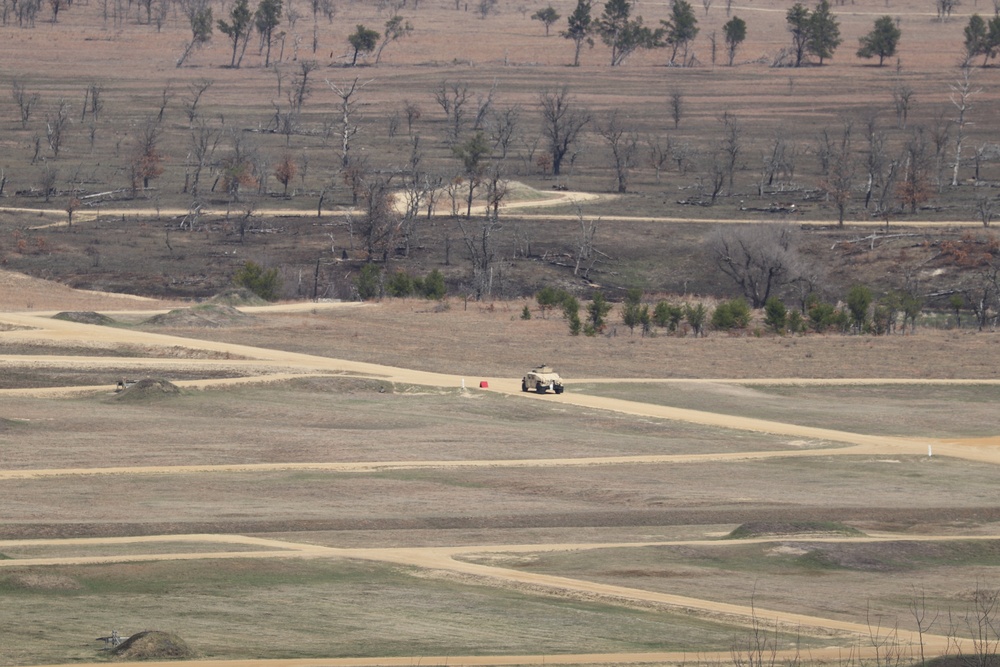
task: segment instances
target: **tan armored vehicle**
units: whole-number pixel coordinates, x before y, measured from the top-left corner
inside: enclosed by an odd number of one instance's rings
[[[522,379],[522,391],[526,392],[530,390],[534,390],[538,393],[545,393],[551,389],[554,393],[559,394],[563,393],[564,389],[563,382],[560,376],[551,368],[544,364],[529,371]]]

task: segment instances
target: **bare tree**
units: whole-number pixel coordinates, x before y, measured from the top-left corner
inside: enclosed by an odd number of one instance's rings
[[[751,621],[750,628],[745,636],[734,640],[730,650],[732,664],[736,667],[775,667],[777,660],[778,627],[770,631],[760,619],[756,613],[754,596],[751,596]]]
[[[785,285],[794,280],[802,273],[801,260],[796,247],[796,235],[793,226],[780,224],[754,224],[750,225],[723,225],[713,234],[710,244],[717,265],[723,273],[732,279],[749,301],[753,308],[761,308],[769,298]]]
[[[318,16],[322,13],[327,18],[328,22],[332,23],[333,18],[336,14],[336,7],[334,4],[333,0],[311,0],[311,8],[314,20],[318,20]]]
[[[288,197],[288,188],[289,184],[294,178],[298,171],[298,167],[291,155],[285,153],[279,161],[274,171],[274,175],[283,187],[282,197]]]
[[[897,118],[897,126],[901,129],[905,129],[907,124],[908,114],[912,105],[912,100],[914,93],[913,89],[900,81],[894,85],[892,93],[894,106]]]
[[[136,135],[136,143],[134,147],[128,164],[132,196],[134,197],[140,187],[144,190],[148,189],[150,180],[157,178],[163,173],[162,156],[158,148],[162,133],[160,126],[154,119],[149,118],[142,124]]]
[[[369,261],[379,258],[384,263],[388,260],[389,254],[393,251],[401,229],[401,218],[394,205],[394,193],[391,181],[394,176],[368,171],[361,180],[361,199],[363,212],[358,228]]]
[[[834,141],[830,133],[829,128],[823,128],[818,139],[815,152],[819,165],[821,174],[825,176],[829,174],[830,165],[834,151]]]
[[[671,141],[669,145],[672,160],[676,163],[677,167],[678,173],[682,175],[686,174],[692,158],[696,153],[695,149],[685,142],[675,141]]]
[[[357,76],[353,81],[347,84],[338,85],[326,80],[328,85],[340,99],[339,109],[340,117],[341,163],[342,168],[346,168],[350,162],[350,147],[351,141],[361,127],[357,123],[357,95],[368,82],[359,85],[359,79]]]
[[[484,180],[485,207],[486,215],[495,220],[499,220],[499,208],[509,192],[509,181],[506,176],[504,161],[495,161],[488,167]]]
[[[982,89],[973,90],[971,82],[971,67],[965,66],[962,70],[962,76],[953,84],[949,86],[951,90],[950,99],[957,111],[957,115],[953,120],[956,127],[955,148],[955,158],[951,186],[956,187],[959,183],[959,174],[965,127],[969,122],[966,118],[966,114],[972,109],[972,97]]]
[[[930,128],[930,135],[934,150],[934,175],[936,187],[939,193],[943,190],[946,180],[944,175],[946,150],[950,137],[951,124],[950,120],[946,117],[946,113],[942,112],[935,120],[934,124]]]
[[[866,615],[869,634],[869,641],[874,652],[875,667],[899,667],[904,664],[908,664],[898,637],[898,628],[894,626],[890,628],[883,628],[881,624],[881,617],[874,618],[869,604]],[[895,316],[889,318],[894,321]]]
[[[765,155],[762,161],[761,179],[758,185],[758,197],[764,197],[765,187],[772,187],[776,178],[789,179],[793,177],[795,160],[795,146],[789,146],[783,137],[779,136],[774,139],[770,153]]]
[[[828,177],[822,182],[822,187],[833,202],[838,212],[838,224],[843,227],[847,205],[851,198],[855,169],[851,146],[851,136],[852,126],[848,121],[844,127],[841,139],[835,148],[831,157],[831,163]]]
[[[498,86],[498,82],[495,78],[488,94],[477,94],[476,111],[473,124],[473,130],[477,131],[483,129],[484,124],[493,108],[494,98]]]
[[[492,111],[488,125],[490,139],[493,145],[493,150],[499,160],[506,160],[511,146],[514,140],[519,125],[521,109],[520,105],[515,105]]]
[[[965,662],[973,667],[988,667],[994,663],[1000,643],[1000,590],[986,588],[978,581],[971,600],[971,610],[965,614],[964,624],[972,643],[972,655],[962,655]],[[992,282],[996,285],[996,270],[994,270]]]
[[[464,242],[469,253],[472,269],[472,281],[474,297],[478,300],[491,297],[494,293],[496,282],[496,266],[499,261],[499,256],[496,236],[502,229],[499,219],[487,214],[477,223],[464,222],[460,219],[458,223]]]
[[[661,172],[672,158],[671,153],[671,142],[669,137],[662,138],[658,136],[651,136],[646,139],[649,161],[655,172],[656,183],[660,183],[660,176]]]
[[[192,129],[190,149],[188,155],[188,165],[190,170],[185,179],[185,192],[190,192],[196,199],[199,195],[200,176],[204,168],[211,164],[214,158],[214,154],[222,136],[221,130],[212,128],[200,119]]]
[[[889,205],[893,198],[897,180],[899,162],[888,157],[887,153],[885,132],[878,127],[876,117],[873,115],[868,118],[866,129],[867,149],[865,153],[865,165],[867,176],[865,206],[867,211],[874,202],[874,214],[887,216]]]
[[[742,147],[743,127],[736,115],[726,111],[721,118],[724,129],[724,134],[721,146],[721,150],[725,158],[725,165],[728,182],[728,194],[732,196],[734,187],[734,177]]]
[[[714,206],[718,197],[725,185],[727,172],[726,162],[723,156],[717,151],[711,155],[711,159],[708,166],[707,179],[708,190],[710,198],[709,205]]]
[[[684,101],[683,94],[679,89],[674,89],[669,92],[669,97],[668,101],[672,120],[673,120],[675,129],[677,129],[682,118],[684,109]]]
[[[574,99],[570,96],[568,87],[565,86],[555,91],[545,91],[539,96],[542,114],[542,135],[546,139],[552,160],[553,176],[560,176],[563,161],[567,154],[591,119],[589,112],[577,106]]]
[[[471,210],[475,193],[482,183],[488,166],[491,148],[482,131],[475,133],[465,141],[453,147],[453,153],[462,163],[461,179],[463,179],[467,187],[466,205],[467,203],[466,218],[471,217]]]
[[[58,169],[50,164],[46,164],[42,169],[40,174],[39,185],[44,197],[44,201],[48,203],[53,195],[56,194],[56,185],[58,177]]]
[[[319,64],[314,60],[299,60],[299,70],[292,81],[292,89],[289,93],[289,101],[297,114],[302,112],[302,107],[311,92],[309,84],[309,75],[319,69]]]
[[[984,227],[990,227],[993,218],[995,214],[995,202],[987,195],[978,197],[976,204],[976,211],[979,215]]]
[[[930,197],[931,187],[928,174],[930,167],[930,163],[926,138],[922,128],[916,128],[912,133],[904,148],[901,172],[901,182],[898,189],[900,202],[903,207],[909,207],[912,213],[916,212],[918,206]]]
[[[220,180],[224,191],[228,196],[230,205],[241,201],[242,194],[246,189],[259,187],[258,175],[256,172],[258,147],[245,132],[235,129],[230,129],[228,135],[230,146],[230,152],[221,160],[219,177],[215,180]]]
[[[91,83],[85,91],[85,98],[81,115],[81,122],[85,121],[87,113],[90,113],[93,121],[96,122],[104,106],[104,102],[102,98],[103,86],[97,83]]]
[[[188,89],[190,94],[184,99],[185,111],[189,121],[192,125],[198,116],[197,108],[202,96],[214,83],[211,79],[200,79],[189,84]]]
[[[26,128],[32,113],[40,98],[39,93],[31,93],[27,92],[24,82],[16,78],[12,82],[11,86],[12,96],[19,110],[22,129]]]
[[[440,86],[435,92],[435,99],[444,112],[451,125],[451,140],[457,140],[460,135],[465,114],[465,106],[470,96],[470,92],[467,84],[460,82],[451,82],[443,81]]]
[[[408,135],[409,133],[412,137],[413,129],[413,124],[420,119],[422,112],[419,106],[415,103],[408,100],[404,100],[404,113],[406,118]]]
[[[597,124],[597,131],[607,142],[612,154],[612,163],[615,171],[617,182],[617,193],[623,193],[627,191],[630,172],[634,166],[638,153],[638,134],[635,130],[628,127],[619,109],[613,109],[604,121]]]
[[[477,4],[477,12],[481,19],[486,19],[489,15],[497,12],[496,6],[498,0],[479,0]]]
[[[406,178],[402,189],[403,207],[401,226],[401,232],[404,256],[409,256],[411,247],[416,237],[417,228],[421,209],[431,197],[436,184],[429,176],[423,173],[420,167],[423,160],[423,152],[420,147],[420,139],[419,135],[412,138],[411,151]]]
[[[161,123],[164,118],[166,109],[174,95],[172,91],[169,83],[164,86],[161,92],[161,99],[158,111],[156,123]]]
[[[600,217],[588,220],[584,217],[582,209],[578,204],[577,209],[577,215],[580,225],[580,233],[574,258],[574,275],[581,275],[585,280],[589,280],[589,275],[597,260],[598,254],[594,246],[594,240],[600,224]]]
[[[939,616],[935,613],[932,618],[928,612],[925,593],[922,591],[918,594],[915,590],[909,604],[909,610],[917,626],[919,643],[920,659],[920,664],[926,664],[926,660],[924,652],[924,635],[934,626]]]
[[[69,111],[67,102],[61,99],[55,108],[46,115],[46,138],[54,157],[58,157],[65,137],[65,132],[69,123]]]
[[[937,13],[937,20],[941,21],[949,19],[955,8],[961,4],[961,0],[935,0],[935,5]]]

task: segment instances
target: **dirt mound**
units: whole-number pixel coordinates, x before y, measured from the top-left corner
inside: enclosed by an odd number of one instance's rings
[[[133,385],[125,381],[125,386],[120,388],[117,399],[128,401],[146,400],[160,396],[169,395],[176,395],[180,393],[180,388],[168,381],[163,379],[152,379],[148,378],[137,381]]]
[[[66,311],[55,314],[52,318],[79,323],[107,326],[111,326],[116,323],[114,319],[96,312],[90,311]]]
[[[189,659],[196,657],[194,653],[181,638],[174,634],[160,631],[142,631],[131,636],[111,651],[113,659],[120,661],[141,661],[148,660]]]
[[[777,536],[828,534],[840,536],[864,536],[863,532],[839,522],[792,521],[790,522],[750,522],[742,524],[731,532],[726,538],[733,539],[744,539]]]
[[[210,298],[207,303],[214,304],[220,304],[234,306],[261,306],[268,305],[268,302],[247,288],[232,288],[223,291]]]
[[[172,327],[204,327],[217,328],[237,324],[244,324],[253,318],[226,304],[204,304],[189,308],[172,310],[165,314],[157,315],[144,321],[144,325]]]

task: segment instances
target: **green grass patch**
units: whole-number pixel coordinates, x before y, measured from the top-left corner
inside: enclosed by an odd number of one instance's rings
[[[404,568],[355,561],[257,559],[246,561],[220,560],[5,569],[0,580],[0,650],[5,654],[21,636],[32,636],[32,652],[8,664],[50,663],[94,659],[98,645],[87,647],[88,641],[115,628],[124,635],[149,627],[166,629],[181,636],[199,656],[209,659],[234,659],[295,657],[545,653],[726,650],[738,628],[685,616],[544,595],[528,595],[499,588],[466,585],[447,580],[423,578]]]
[[[52,319],[102,326],[116,326],[118,323],[113,318],[99,313],[86,311],[66,311],[55,314]]]
[[[800,522],[751,522],[742,524],[728,534],[724,539],[742,539],[789,535],[814,534],[826,534],[844,536],[865,536],[864,532],[839,522],[819,521],[802,521]]]

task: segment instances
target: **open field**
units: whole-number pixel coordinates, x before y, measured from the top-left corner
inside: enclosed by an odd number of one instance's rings
[[[164,2],[160,22],[144,15],[142,3],[78,1],[22,30],[12,14],[0,29],[0,483],[0,667],[110,663],[95,637],[157,629],[175,632],[193,648],[197,667],[413,667],[417,665],[722,665],[757,660],[846,667],[974,652],[975,600],[992,600],[998,575],[1000,335],[960,327],[947,296],[980,288],[1000,246],[981,215],[1000,207],[998,67],[972,67],[967,123],[958,127],[955,99],[964,26],[973,12],[992,13],[985,3],[962,4],[949,20],[937,20],[930,0],[835,5],[844,43],[824,66],[771,67],[788,39],[785,2],[732,3],[749,28],[734,68],[712,61],[709,43],[729,17],[724,3],[701,2],[695,67],[667,67],[667,51],[639,52],[618,68],[600,43],[571,68],[572,44],[529,17],[544,4],[501,2],[484,18],[464,4],[339,2],[330,22],[298,1],[284,3],[283,41],[266,68],[253,38],[241,68],[229,68],[230,48],[220,31],[181,68],[173,66],[191,34],[180,5]],[[711,257],[711,235],[738,222],[788,222],[813,284],[781,294],[791,307],[813,290],[834,303],[856,282],[923,295],[927,311],[912,336],[631,335],[616,311],[605,336],[571,338],[561,316],[544,317],[526,296],[549,284],[586,298],[597,288],[614,298],[637,286],[651,298],[712,301],[735,294]],[[514,119],[506,158],[490,156],[510,187],[495,230],[495,300],[471,301],[470,223],[459,212],[468,180],[452,148],[474,136],[474,105],[490,138]],[[412,229],[365,247],[365,186],[438,183],[431,213],[410,219]],[[444,272],[450,298],[348,304],[359,269],[373,257],[388,272]],[[566,85],[572,105],[593,115],[557,178],[545,160],[540,95]],[[220,292],[247,260],[279,269],[286,304],[232,309],[187,308]],[[845,226],[838,229],[822,157],[850,125],[853,173]],[[412,34],[354,69],[346,39],[359,23],[378,30],[397,11],[415,26]],[[886,189],[882,211],[866,203],[865,159],[874,139],[884,140],[885,165],[915,176],[910,188]],[[859,38],[885,13],[904,31],[898,57],[881,69],[853,56]],[[618,110],[637,146],[625,193],[618,193],[610,148],[598,129]],[[568,380],[564,395],[521,394],[520,374],[544,361]],[[724,114],[740,128],[732,182],[707,206],[725,140]],[[465,121],[447,117],[434,94],[468,85]],[[305,61],[317,63],[302,109],[292,115],[289,94]],[[158,172],[142,187],[137,150],[152,131]],[[363,84],[347,129],[332,86]],[[573,271],[586,225],[595,223],[593,268]],[[668,2],[641,2],[633,8],[653,27],[670,14]],[[39,97],[27,118],[11,94],[14,80]],[[274,171],[285,160],[296,167],[286,191]],[[906,89],[913,103],[904,119],[892,98]],[[672,91],[684,99],[676,126],[669,106]],[[227,18],[230,5],[215,2],[214,19]],[[355,129],[348,157],[339,138]],[[151,380],[115,392],[119,380]],[[564,18],[576,2],[554,1]]]
[[[565,324],[477,306],[421,311],[427,304],[399,300],[378,305],[310,304],[257,308],[214,329],[143,324],[155,311],[144,301],[123,310],[114,296],[89,295],[119,326],[86,325],[43,314],[71,309],[73,294],[29,280],[18,297],[34,299],[33,313],[0,311],[0,362],[6,370],[0,433],[5,511],[0,527],[0,662],[9,666],[105,660],[92,639],[111,630],[165,629],[184,637],[201,660],[291,659],[290,665],[366,665],[404,659],[410,664],[653,663],[729,662],[756,619],[780,631],[772,639],[779,656],[823,664],[873,655],[872,631],[911,658],[947,652],[951,634],[961,641],[972,594],[995,577],[1000,512],[994,488],[1000,445],[991,409],[996,394],[995,336],[923,330],[909,337],[694,338],[618,336],[579,340],[594,347],[590,358],[563,349],[552,357],[568,379],[567,394],[523,395],[516,374]],[[112,390],[119,370],[134,379],[163,376],[182,388],[177,394]],[[938,620],[919,641],[910,605],[918,595]],[[804,378],[781,353],[824,361]],[[854,353],[865,377],[832,360]]]

